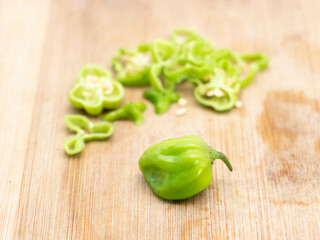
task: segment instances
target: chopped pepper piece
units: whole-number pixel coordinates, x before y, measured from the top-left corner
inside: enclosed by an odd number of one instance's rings
[[[105,109],[113,109],[119,106],[124,96],[124,91],[123,87],[120,82],[115,81],[111,78],[111,74],[105,69],[99,66],[95,65],[86,65],[80,70],[77,81],[75,85],[69,93],[69,100],[72,105],[76,108],[80,109],[84,109],[88,114],[93,115],[97,115],[101,113]]]
[[[160,62],[163,63],[170,63],[171,59],[175,57],[177,54],[177,48],[176,50],[175,45],[173,42],[161,39],[158,39],[154,41],[151,47],[151,50],[153,58],[157,64],[158,63]]]
[[[106,139],[112,135],[114,131],[114,128],[112,124],[108,122],[98,122],[96,123],[92,122],[87,118],[81,115],[66,115],[65,120],[67,125],[70,130],[75,132],[77,134],[70,137],[64,141],[63,145],[65,150],[67,154],[71,155],[75,155],[83,150],[85,146],[85,142],[96,140],[102,140]]]
[[[119,55],[112,59],[112,66],[115,71],[117,75],[116,79],[126,86],[146,86],[150,85],[149,78],[149,69],[152,62],[153,61],[151,53],[149,44],[142,44],[137,47],[134,51],[129,51],[123,48],[119,49]]]
[[[247,64],[245,68],[244,66],[244,70],[242,74],[245,75],[242,79],[240,79],[241,84],[241,88],[243,88],[250,84],[253,79],[258,72],[263,70],[268,67],[268,62],[269,62],[267,57],[261,54],[257,53],[255,54],[245,54],[241,55],[241,59],[245,61]],[[247,72],[246,76],[245,73],[245,72]]]
[[[169,91],[161,91],[153,89],[148,89],[150,90],[146,90],[143,95],[145,99],[149,100],[154,106],[155,108],[155,113],[157,114],[161,114],[167,111],[170,106],[173,102],[177,102],[179,100],[180,96],[176,93],[172,91],[168,90]]]
[[[144,121],[143,117],[142,112],[146,110],[146,105],[142,102],[133,103],[128,101],[129,102],[126,102],[124,106],[116,110],[109,112],[102,117],[102,119],[107,121],[112,122],[116,120],[129,120],[133,121],[137,125],[141,125]]]
[[[215,159],[220,159],[226,164],[230,171],[232,171],[232,167],[229,161],[225,155],[208,146],[200,137],[193,135],[177,138],[165,140],[151,146],[144,152],[139,161],[139,167],[149,185],[156,195],[164,199],[173,200],[186,199],[202,191],[209,186],[212,178],[212,165]]]
[[[176,29],[171,32],[170,37],[171,41],[179,45],[183,44],[183,43],[192,37],[197,36],[199,35],[194,31],[189,29]]]
[[[194,95],[199,103],[205,106],[210,107],[217,111],[226,111],[232,109],[235,105],[237,98],[235,94],[231,88],[223,84],[215,83],[216,82],[211,82],[207,84],[198,85],[200,86],[196,87],[194,91]]]

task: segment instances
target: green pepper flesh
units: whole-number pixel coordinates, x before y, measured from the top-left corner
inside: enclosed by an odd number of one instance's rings
[[[220,158],[228,167],[230,171],[232,171],[232,167],[225,155],[214,150],[210,147],[198,136],[191,135],[178,138],[165,140],[161,142],[151,146],[144,152],[139,161],[139,166],[147,182],[152,189],[159,197],[170,200],[186,199],[202,191],[209,186],[212,178],[212,164],[215,159]]]

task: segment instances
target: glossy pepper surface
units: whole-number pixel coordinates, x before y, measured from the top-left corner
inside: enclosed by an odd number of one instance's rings
[[[97,123],[92,122],[87,118],[81,115],[65,115],[65,121],[67,125],[70,130],[75,132],[76,134],[71,136],[66,140],[64,141],[63,145],[65,150],[67,154],[71,155],[75,155],[83,150],[85,146],[85,142],[96,140],[102,140],[106,139],[112,135],[114,131],[113,125],[107,122],[101,121],[103,122],[95,122]]]
[[[232,171],[232,166],[224,154],[216,151],[206,144],[200,137],[193,135],[183,137],[165,140],[161,142],[151,146],[144,152],[139,161],[139,166],[147,182],[152,189],[159,197],[170,200],[186,199],[200,192],[209,186],[212,178],[212,165],[215,159],[220,159],[226,164],[230,171]]]
[[[124,90],[122,84],[112,79],[111,75],[109,71],[99,66],[90,64],[83,67],[80,71],[76,83],[72,89],[69,93],[69,100],[72,105],[76,108],[80,109],[84,109],[88,114],[93,115],[97,115],[101,113],[105,109],[113,109],[119,106],[124,96]]]
[[[134,103],[127,101],[124,106],[116,110],[109,112],[102,117],[103,120],[111,122],[118,120],[128,120],[132,121],[137,125],[141,125],[144,121],[143,115],[142,112],[146,110],[146,105],[142,102],[138,102]]]

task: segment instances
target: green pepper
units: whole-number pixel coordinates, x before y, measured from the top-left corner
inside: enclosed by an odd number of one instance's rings
[[[107,122],[101,122],[93,123],[87,118],[81,115],[66,115],[65,120],[67,125],[70,130],[75,132],[77,134],[70,137],[64,141],[63,145],[65,150],[67,154],[71,155],[75,155],[83,150],[85,146],[85,142],[96,140],[102,140],[106,139],[112,135],[114,130],[113,125]]]
[[[155,108],[155,113],[157,114],[161,114],[167,111],[169,107],[173,102],[177,102],[179,100],[180,96],[176,93],[172,91],[169,90],[165,91],[161,91],[153,89],[148,89],[150,90],[146,90],[143,95],[145,99],[149,100],[154,106]]]
[[[150,89],[145,91],[143,95],[145,99],[149,100],[154,106],[156,114],[160,114],[166,112],[171,104],[178,101],[180,97],[177,93],[174,92],[175,84],[173,81],[167,81],[165,77],[163,75],[164,64],[158,63],[160,64],[155,64],[151,67],[149,75],[149,77],[151,84],[154,88],[155,89]]]
[[[167,82],[171,82],[174,84],[178,84],[182,82],[184,80],[195,78],[201,78],[211,73],[212,72],[213,64],[209,62],[206,64],[198,66],[187,62],[184,61],[186,60],[180,60],[176,62],[175,62],[171,65],[164,68],[164,76],[166,80],[167,78]]]
[[[79,83],[97,84],[98,83],[99,83],[101,79],[103,81],[107,79],[112,79],[112,74],[106,69],[98,65],[92,64],[88,64],[84,66],[79,70],[77,79],[76,84]]]
[[[170,35],[170,40],[179,45],[183,44],[185,42],[192,37],[196,36],[200,36],[194,31],[189,29],[176,29],[172,31]]]
[[[147,86],[150,84],[149,79],[149,69],[152,62],[151,50],[149,44],[142,44],[137,47],[134,51],[129,51],[123,48],[119,49],[119,55],[112,59],[112,66],[115,71],[117,75],[117,80],[121,82],[124,86]]]
[[[241,59],[245,61],[248,64],[243,69],[242,75],[244,75],[245,76],[240,79],[241,84],[241,88],[243,88],[250,84],[253,79],[258,72],[264,70],[268,65],[268,58],[261,54],[258,53],[254,54],[245,54],[241,55]]]
[[[112,122],[116,120],[129,120],[133,121],[137,125],[141,125],[144,121],[142,113],[146,109],[146,105],[142,102],[133,103],[128,101],[129,102],[126,102],[124,106],[116,110],[109,112],[102,117],[102,119],[107,121]]]
[[[165,140],[161,142],[151,146],[144,152],[139,161],[139,167],[149,185],[156,195],[164,199],[173,200],[186,199],[202,191],[209,186],[212,178],[212,165],[215,159],[220,159],[226,164],[230,171],[232,171],[232,167],[229,161],[225,155],[215,150],[209,146],[198,136],[191,135],[178,138]]]
[[[166,64],[159,63],[151,66],[150,70],[149,75],[150,82],[154,89],[160,91],[166,91],[168,90],[173,91],[175,87],[175,85],[174,81],[167,81],[167,80],[164,75],[163,72],[165,65]]]
[[[101,113],[105,109],[113,109],[119,106],[124,96],[124,91],[123,87],[120,82],[115,81],[111,78],[111,74],[105,69],[99,66],[93,65],[86,65],[80,70],[77,81],[75,85],[69,93],[69,100],[72,105],[76,108],[80,109],[84,109],[88,114],[93,115],[97,115]]]
[[[176,56],[178,51],[177,50],[175,47],[175,46],[171,41],[167,41],[162,39],[158,39],[154,41],[151,47],[151,50],[153,58],[157,64],[158,63],[160,62],[162,63],[167,61],[170,62],[172,58]]]
[[[212,61],[211,60],[211,55],[214,53],[215,49],[214,45],[209,41],[199,36],[196,35],[191,37],[182,44],[180,52],[179,57],[189,62],[190,63],[197,65],[203,65],[207,64]]]
[[[150,85],[155,89],[146,91],[144,95],[146,99],[150,100],[155,106],[157,114],[165,112],[178,96],[174,91],[176,86],[184,81],[188,81],[192,83],[196,86],[194,93],[198,102],[203,105],[210,107],[218,111],[225,111],[234,107],[237,99],[237,94],[252,81],[256,74],[267,67],[268,63],[268,58],[261,54],[239,54],[234,52],[229,49],[216,49],[212,42],[191,30],[185,29],[176,29],[171,32],[169,40],[157,39],[152,43],[139,46],[135,50],[130,52],[124,49],[120,49],[120,54],[113,61],[113,66],[117,74],[118,79],[126,85],[136,86],[145,85]],[[211,96],[212,91],[216,91],[217,95]],[[122,75],[126,80],[121,79]]]
[[[211,81],[211,82],[197,86],[194,91],[194,95],[199,103],[205,106],[210,107],[217,111],[226,111],[231,109],[235,106],[237,99],[237,97],[234,92],[233,89],[218,81]]]

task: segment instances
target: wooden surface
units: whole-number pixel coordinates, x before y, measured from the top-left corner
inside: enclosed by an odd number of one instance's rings
[[[320,82],[320,2],[316,0],[225,1],[221,0],[185,1],[118,0],[114,1],[90,0],[0,0],[0,239],[289,239],[320,239],[320,108],[319,104]],[[62,142],[69,134],[62,117],[66,114],[78,112],[69,105],[67,94],[74,83],[78,69],[87,62],[109,66],[110,58],[123,46],[130,48],[140,43],[167,36],[171,29],[181,26],[192,28],[215,42],[218,47],[228,47],[239,52],[262,52],[270,57],[270,66],[240,95],[245,107],[225,114],[218,114],[195,103],[190,86],[181,86],[178,91],[189,100],[188,113],[183,117],[175,117],[175,105],[164,115],[156,116],[150,103],[145,114],[145,123],[139,127],[130,122],[115,122],[115,134],[107,141],[88,144],[82,154],[70,159],[62,150]],[[138,168],[138,158],[148,146],[161,140],[196,133],[215,148],[226,153],[233,164],[234,172],[230,173],[222,163],[217,161],[214,166],[212,182],[208,189],[188,200],[172,203],[157,198],[148,187]],[[141,100],[142,89],[127,89],[125,99]]]

